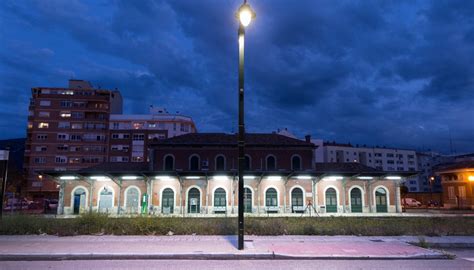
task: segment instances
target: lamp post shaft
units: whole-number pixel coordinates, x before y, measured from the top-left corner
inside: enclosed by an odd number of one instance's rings
[[[239,68],[238,89],[239,111],[238,148],[238,208],[238,249],[243,251],[244,245],[244,182],[243,175],[245,163],[245,154],[244,150],[245,142],[244,110],[244,52],[245,30],[241,23],[238,31],[239,53]]]

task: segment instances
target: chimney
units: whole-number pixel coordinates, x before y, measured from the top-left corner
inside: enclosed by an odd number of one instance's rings
[[[311,142],[311,135],[306,135],[305,137],[305,141],[309,143]]]

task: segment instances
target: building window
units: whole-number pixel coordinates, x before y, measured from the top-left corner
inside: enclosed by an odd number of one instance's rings
[[[49,117],[50,116],[50,112],[40,111],[39,113],[39,117]]]
[[[166,155],[168,156],[165,156],[164,163],[164,170],[166,171],[170,171],[174,170],[175,165],[174,162],[174,157],[170,155]]]
[[[82,123],[73,123],[71,127],[73,129],[82,129],[83,126]]]
[[[42,152],[47,151],[47,146],[36,146],[35,149],[36,152]]]
[[[218,171],[225,171],[225,157],[222,155],[218,155],[215,160],[215,170]]]
[[[199,156],[195,155],[194,155],[192,156],[191,156],[189,164],[189,169],[192,171],[197,171],[199,170],[199,166],[200,162]]]
[[[143,141],[145,137],[145,135],[143,134],[133,134],[133,141]]]
[[[268,156],[267,155],[266,162],[266,168],[268,171],[272,171],[276,170],[276,158],[272,155]]]
[[[454,186],[448,186],[448,198],[451,200],[455,199],[455,193]]]
[[[70,127],[70,122],[58,122],[58,128],[63,129],[69,129]]]
[[[162,213],[165,214],[172,214],[174,210],[174,192],[171,188],[167,188],[163,190],[162,195]]]
[[[72,118],[79,119],[85,118],[84,117],[84,112],[72,112]]]
[[[55,159],[55,163],[67,163],[67,158],[64,156],[56,156]]]
[[[191,188],[188,193],[188,213],[200,213],[200,191],[196,188]]]
[[[72,107],[73,106],[73,102],[71,101],[66,101],[64,100],[60,102],[60,106],[64,108]]]
[[[464,186],[458,186],[458,191],[460,200],[461,199],[466,199],[466,187]]]
[[[42,129],[43,128],[49,128],[49,123],[41,122],[39,123],[38,124],[38,128]]]
[[[268,207],[278,207],[278,196],[277,192],[275,188],[270,188],[266,190],[265,195],[265,206]]]
[[[67,112],[64,111],[60,112],[60,117],[65,118],[70,118],[71,116],[71,112]]]
[[[57,140],[69,140],[69,136],[68,134],[64,134],[60,133],[58,134],[57,135]]]
[[[251,170],[251,157],[249,155],[245,155],[244,171],[245,170]]]
[[[46,107],[51,105],[51,101],[47,100],[41,100],[40,102],[40,106],[46,106]]]
[[[82,137],[81,139],[81,135],[75,134],[76,135],[71,135],[70,137],[71,141],[81,141]]]
[[[292,165],[292,170],[294,171],[301,170],[301,158],[298,156],[293,156],[292,159],[291,163]]]
[[[46,163],[47,160],[46,157],[35,157],[34,159],[34,163],[37,164],[42,164]]]
[[[226,191],[222,188],[217,188],[214,192],[214,212],[217,213],[225,213],[226,209]]]
[[[244,190],[244,212],[247,213],[252,213],[252,192],[249,188],[245,187]]]

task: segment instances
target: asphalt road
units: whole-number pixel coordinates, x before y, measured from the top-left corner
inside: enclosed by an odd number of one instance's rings
[[[115,261],[107,260],[85,261],[14,261],[0,262],[0,269],[3,270],[13,269],[17,270],[26,269],[66,269],[71,270],[76,269],[80,270],[87,269],[164,269],[168,270],[181,269],[192,270],[209,269],[223,269],[227,270],[234,269],[256,269],[261,270],[270,269],[274,270],[281,269],[345,269],[418,269],[465,269],[474,270],[474,249],[449,249],[449,253],[457,255],[456,259],[452,260],[236,260],[238,261],[226,260],[215,261],[209,260],[119,260]]]

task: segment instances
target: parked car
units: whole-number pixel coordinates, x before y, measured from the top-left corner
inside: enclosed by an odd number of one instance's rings
[[[403,198],[402,201],[402,205],[406,207],[421,207],[422,205],[423,204],[415,199],[411,198]]]
[[[48,205],[49,209],[56,210],[58,206],[58,200],[54,199],[50,199],[52,200],[49,200],[49,204]]]
[[[441,205],[440,204],[439,201],[435,200],[429,200],[427,204],[427,206],[433,207],[437,207]]]
[[[11,210],[24,210],[29,209],[29,206],[34,202],[25,198],[21,199],[13,198],[9,198],[4,206],[4,210],[6,211]]]

